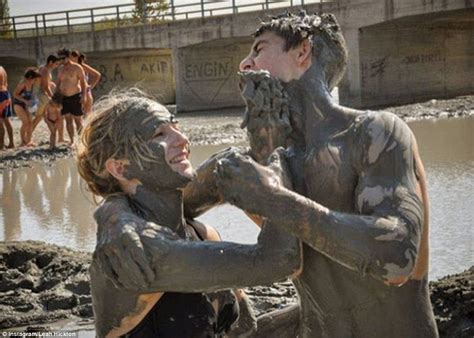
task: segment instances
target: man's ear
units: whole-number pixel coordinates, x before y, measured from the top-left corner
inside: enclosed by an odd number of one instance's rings
[[[299,65],[306,65],[311,62],[312,50],[312,45],[309,39],[304,39],[298,47],[297,60],[297,61]]]
[[[125,169],[125,164],[126,166],[125,160],[121,160],[110,158],[106,161],[105,166],[106,170],[108,171],[110,175],[111,175],[119,181],[123,180],[125,179],[124,175]]]

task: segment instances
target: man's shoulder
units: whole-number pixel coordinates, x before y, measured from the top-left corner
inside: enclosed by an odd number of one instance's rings
[[[408,133],[412,134],[406,122],[396,115],[387,111],[366,111],[357,118],[357,128],[363,136],[369,136],[373,139],[379,139],[382,137],[398,137],[397,135]]]
[[[409,148],[413,138],[411,130],[404,121],[394,114],[386,111],[367,111],[361,115],[359,133],[361,148],[363,157],[370,163],[374,163],[378,158],[381,153],[392,152],[396,149],[402,150]]]

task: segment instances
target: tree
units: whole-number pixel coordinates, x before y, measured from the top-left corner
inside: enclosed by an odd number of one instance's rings
[[[132,16],[134,20],[139,20],[143,22],[152,21],[156,20],[157,17],[165,13],[168,9],[169,5],[167,0],[134,0],[135,6],[134,12]]]
[[[4,37],[12,35],[11,34],[12,27],[9,10],[8,0],[0,0],[0,37]]]

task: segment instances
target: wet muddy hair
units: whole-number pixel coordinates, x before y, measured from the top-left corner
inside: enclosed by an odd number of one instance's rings
[[[328,13],[324,13],[309,15],[303,10],[297,15],[287,12],[283,14],[273,17],[268,21],[264,21],[254,34],[257,37],[268,31],[276,34],[285,40],[285,52],[300,45],[305,39],[309,39],[312,45],[312,54],[313,62],[320,62],[324,70],[327,82],[331,90],[336,86],[342,77],[345,71],[347,63],[347,48],[339,25],[334,15]]]
[[[137,88],[130,88],[125,90],[113,91],[96,102],[93,108],[93,112],[88,118],[81,134],[81,139],[77,151],[76,159],[79,173],[86,183],[90,191],[95,195],[105,197],[123,192],[116,179],[108,173],[105,166],[108,159],[128,159],[136,163],[142,168],[145,161],[157,161],[148,146],[148,140],[144,140],[139,133],[130,132],[130,127],[126,122],[131,117],[136,117],[139,111],[149,111],[152,106],[156,108],[157,103],[153,98]]]

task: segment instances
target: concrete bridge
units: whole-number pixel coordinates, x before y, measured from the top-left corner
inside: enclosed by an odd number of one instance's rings
[[[242,105],[237,86],[237,73],[239,61],[248,53],[252,40],[251,35],[265,14],[278,14],[284,9],[280,8],[266,11],[239,13],[170,22],[79,33],[0,40],[0,62],[9,72],[10,86],[14,85],[25,67],[43,62],[46,57],[62,46],[78,49],[88,55],[89,62],[103,73],[103,80],[98,89],[99,94],[104,93],[116,86],[141,85],[167,103],[176,102],[179,111],[217,109]],[[474,0],[336,0],[303,6],[309,12],[330,12],[335,14],[341,25],[349,48],[349,64],[347,73],[339,89],[340,103],[354,107],[369,107],[391,104],[402,104],[436,97],[441,98],[474,93]],[[290,8],[296,12],[301,6]]]

